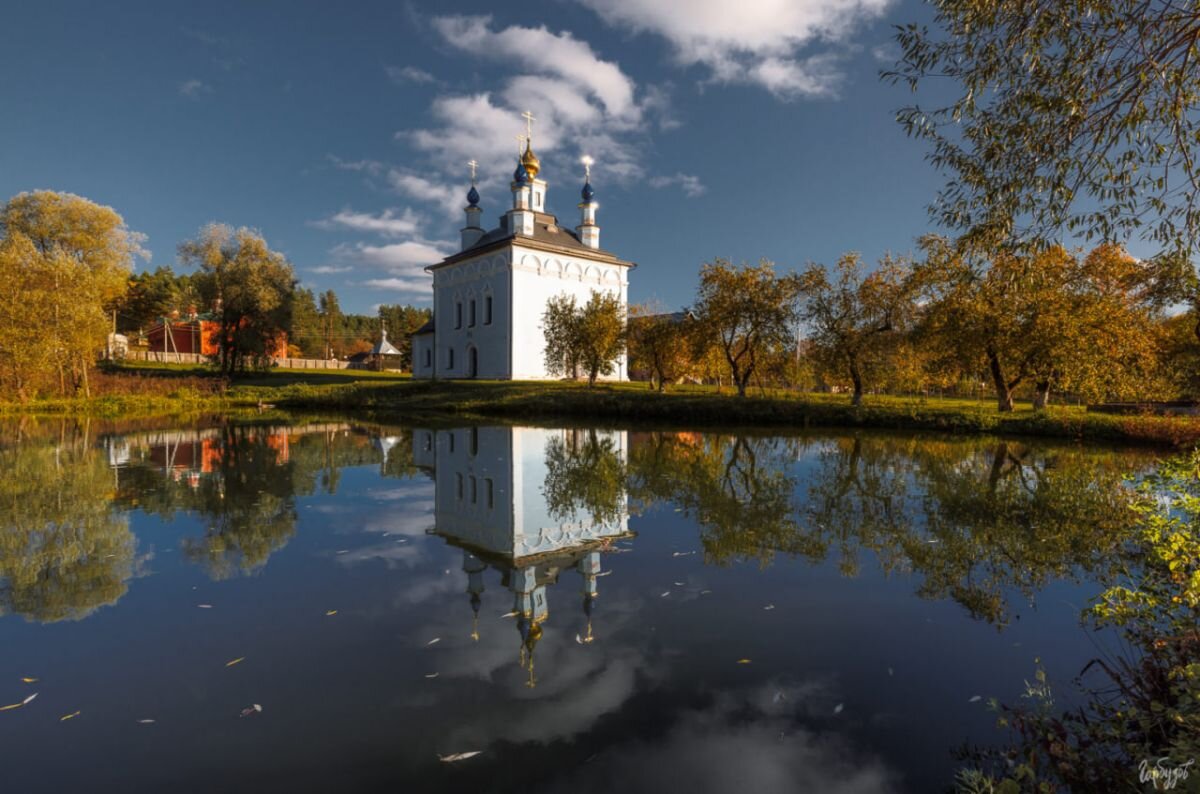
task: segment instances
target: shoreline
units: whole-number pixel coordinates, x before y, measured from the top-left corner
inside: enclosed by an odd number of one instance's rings
[[[599,384],[593,389],[570,382],[416,381],[406,378],[374,378],[337,383],[290,382],[284,385],[264,385],[269,376],[252,385],[235,384],[220,393],[202,393],[186,388],[163,394],[134,394],[0,404],[0,419],[34,416],[110,418],[232,413],[267,407],[285,411],[357,414],[433,422],[561,421],[706,429],[755,427],[765,429],[865,428],[975,435],[1036,437],[1178,449],[1200,444],[1200,418],[1090,413],[1081,407],[1059,406],[1038,412],[1025,408],[1003,415],[990,402],[943,398],[868,396],[861,407],[851,406],[847,395],[776,392],[739,397],[707,387],[677,387],[661,395],[641,383]]]

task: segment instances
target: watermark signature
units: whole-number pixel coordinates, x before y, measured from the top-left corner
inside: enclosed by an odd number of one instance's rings
[[[1155,790],[1169,791],[1174,789],[1183,781],[1188,779],[1190,770],[1196,759],[1190,759],[1184,763],[1172,764],[1170,757],[1162,757],[1155,760],[1143,759],[1138,766],[1139,776],[1139,782],[1143,783],[1150,782]]]

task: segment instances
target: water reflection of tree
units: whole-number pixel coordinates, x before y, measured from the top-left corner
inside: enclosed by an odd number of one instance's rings
[[[11,612],[38,621],[79,620],[104,605],[113,604],[124,595],[137,566],[136,541],[126,518],[115,513],[110,504],[114,479],[105,459],[91,447],[84,427],[63,422],[52,437],[44,425],[39,432],[22,433],[20,438],[5,438],[0,451],[0,539],[0,614]]]
[[[699,522],[706,559],[721,564],[738,559],[755,559],[767,563],[776,552],[813,556],[819,554],[797,525],[792,497],[794,483],[784,470],[791,446],[785,439],[735,435],[652,433],[639,437],[631,447],[629,487],[630,497],[642,506],[669,501]]]
[[[548,439],[545,449],[545,462],[547,473],[544,481],[543,492],[549,514],[558,521],[571,520],[579,514],[589,515],[597,524],[609,524],[620,519],[625,509],[625,484],[626,468],[615,438],[594,429],[569,429]]]
[[[1043,453],[1017,443],[893,438],[841,439],[823,453],[810,492],[808,516],[822,546],[839,546],[845,571],[855,570],[851,562],[856,548],[875,552],[886,570],[905,566],[921,576],[916,593],[924,598],[952,598],[977,618],[1001,625],[1008,620],[1004,590],[1014,588],[1029,598],[1051,579],[1071,579],[1083,572],[1095,576],[1108,561],[1130,519],[1123,479],[1126,467],[1111,456],[1070,450]]]
[[[871,552],[885,571],[911,571],[918,575],[918,596],[954,599],[976,617],[1001,625],[1008,620],[1005,592],[1014,588],[1029,598],[1050,580],[1099,573],[1130,522],[1123,479],[1129,459],[1074,450],[1044,452],[1013,442],[942,440],[899,436],[847,437],[824,443],[802,478],[789,473],[789,465],[805,442],[748,435],[635,434],[630,453],[629,493],[635,505],[669,501],[700,522],[705,553],[715,562],[749,558],[766,562],[779,552],[821,560],[836,552],[843,575],[857,575],[861,551]],[[794,496],[803,481],[808,494],[801,509]]]

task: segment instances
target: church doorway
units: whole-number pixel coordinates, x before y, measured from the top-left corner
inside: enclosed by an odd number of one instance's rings
[[[467,377],[472,378],[476,378],[478,375],[477,368],[478,364],[477,359],[477,350],[474,346],[470,346],[467,351]]]

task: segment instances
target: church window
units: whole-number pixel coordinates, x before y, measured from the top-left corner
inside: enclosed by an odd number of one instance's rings
[[[474,327],[476,324],[476,302],[473,298],[469,303],[469,318],[468,323],[469,327]]]
[[[462,327],[463,313],[463,306],[461,302],[456,302],[456,318],[455,325],[456,329],[460,328]]]
[[[492,315],[493,299],[491,295],[487,295],[484,299],[484,324],[489,326],[492,322]]]

